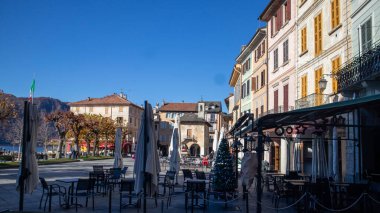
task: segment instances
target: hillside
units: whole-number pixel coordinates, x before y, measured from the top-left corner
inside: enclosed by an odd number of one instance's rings
[[[0,143],[4,143],[8,144],[9,143],[15,142],[19,139],[19,134],[22,130],[22,121],[23,115],[24,101],[29,99],[24,97],[17,97],[11,94],[4,94],[8,99],[9,101],[14,103],[16,108],[17,114],[16,118],[10,119],[0,125]],[[61,101],[57,99],[46,97],[36,97],[33,101],[34,105],[35,103],[40,114],[40,118],[43,118],[47,114],[57,110],[68,111],[69,109],[68,104]],[[55,133],[54,128],[48,128],[48,133],[51,138]],[[17,130],[21,129],[20,131]]]

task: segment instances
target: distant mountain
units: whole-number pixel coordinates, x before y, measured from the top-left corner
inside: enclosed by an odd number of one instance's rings
[[[7,120],[7,122],[0,124],[0,142],[11,143],[13,137],[14,132],[10,131],[12,129],[16,126],[22,124],[24,105],[24,101],[28,100],[28,98],[22,97],[17,97],[11,94],[3,94],[7,97],[10,102],[14,103],[16,108],[17,114],[16,118]],[[40,118],[43,118],[45,115],[58,110],[65,111],[69,111],[69,106],[68,104],[57,99],[46,97],[37,97],[33,99],[33,103],[36,104],[37,108],[40,113]],[[52,135],[55,134],[52,129],[50,130]]]

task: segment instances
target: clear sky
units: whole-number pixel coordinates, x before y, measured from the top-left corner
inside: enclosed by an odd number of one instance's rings
[[[8,0],[0,0],[0,89],[17,96],[28,96],[31,83],[34,76],[36,80],[36,96],[54,97],[66,102],[77,101],[91,97],[102,97],[123,90],[132,102],[140,104],[146,99],[153,104],[157,102],[195,102],[201,99],[223,101],[233,90],[228,84],[233,65],[242,45],[247,43],[259,27],[265,26],[256,19],[264,9],[269,0],[32,0],[28,1]]]

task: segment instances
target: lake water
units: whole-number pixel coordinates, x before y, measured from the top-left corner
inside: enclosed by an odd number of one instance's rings
[[[0,149],[1,149],[12,152],[18,152],[19,150],[19,149],[18,145],[13,146],[11,145],[0,145]],[[44,148],[42,147],[38,147],[37,146],[36,151],[40,153],[43,152],[44,152]],[[48,146],[47,149],[49,150]]]

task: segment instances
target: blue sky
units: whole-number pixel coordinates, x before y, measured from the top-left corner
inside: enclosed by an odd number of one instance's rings
[[[223,101],[233,89],[229,87],[228,82],[236,57],[239,53],[241,45],[246,44],[258,28],[265,25],[257,19],[269,0],[106,0],[42,0],[34,1],[0,0],[0,89],[18,96],[28,96],[30,86],[34,75],[36,80],[36,96],[54,97],[68,102],[81,100],[90,97],[101,97],[123,90],[131,101],[141,105],[145,99],[154,104],[163,100],[167,102],[195,102],[201,99]]]

